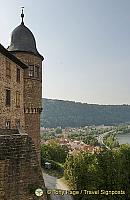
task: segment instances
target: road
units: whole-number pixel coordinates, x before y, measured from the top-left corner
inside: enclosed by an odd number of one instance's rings
[[[103,139],[107,134],[112,133],[112,131],[107,131],[109,132],[106,132],[97,136],[96,139],[97,137],[98,142],[109,150],[111,150],[109,147],[104,144]]]
[[[43,173],[43,176],[46,188],[48,189],[48,193],[50,193],[54,191],[54,193],[56,189],[56,191],[58,190],[62,190],[63,192],[67,190],[68,190],[68,186],[60,179],[56,178],[58,177],[51,176],[47,174]],[[51,199],[54,200],[73,200],[73,199],[70,195],[66,194],[62,195],[52,194],[50,194]]]

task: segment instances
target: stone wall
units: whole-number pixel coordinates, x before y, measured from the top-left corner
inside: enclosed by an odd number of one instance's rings
[[[35,145],[36,151],[40,162],[40,132],[39,134],[40,126],[40,117],[39,113],[26,113],[25,118],[25,127],[26,131],[28,134],[32,139]]]
[[[42,58],[33,54],[29,53],[20,52],[16,52],[15,55],[15,56],[27,65],[30,66],[28,65],[38,66],[39,68],[39,76],[38,78],[34,76],[35,77],[30,77],[29,74],[29,68],[25,69],[24,72],[24,109],[25,115],[24,113],[25,119],[25,130],[28,135],[30,135],[35,145],[36,149],[39,158],[40,160],[40,116],[42,104],[42,62]]]
[[[23,93],[24,87],[23,78],[24,74],[24,70],[13,62],[0,53],[0,95],[0,128],[6,129],[5,128],[5,121],[6,121],[10,120],[11,124],[11,129],[16,128],[16,120],[20,120],[20,125],[23,130],[24,130],[25,126],[24,111]],[[10,89],[11,93],[11,104],[10,106],[6,106],[5,101],[6,103],[6,89]],[[8,60],[10,62],[11,66],[11,76],[9,77],[6,76],[6,60]],[[16,106],[16,92],[19,92],[20,94],[20,106],[18,109]],[[19,84],[16,80],[16,71],[18,67],[20,70],[20,82]]]
[[[35,194],[35,189],[40,188],[44,190],[45,190],[45,187],[41,169],[38,162],[35,147],[32,141],[31,137],[30,137],[26,134],[21,135],[15,130],[0,130],[0,200],[33,200],[37,199],[42,200],[46,200],[46,197],[45,192],[41,197],[37,197]]]

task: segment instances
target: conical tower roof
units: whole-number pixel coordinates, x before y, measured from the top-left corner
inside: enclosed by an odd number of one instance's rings
[[[7,51],[14,52],[27,52],[32,53],[39,56],[43,58],[39,53],[36,47],[36,42],[35,38],[33,34],[24,24],[23,19],[24,15],[23,12],[23,8],[22,10],[22,15],[21,13],[22,20],[21,24],[13,30],[12,34],[11,35],[11,41],[10,45],[7,49],[9,50]]]

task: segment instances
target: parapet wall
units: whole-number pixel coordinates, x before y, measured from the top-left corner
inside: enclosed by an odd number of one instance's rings
[[[41,197],[37,197],[35,194],[35,189],[40,188],[44,190],[45,190],[45,187],[41,169],[38,161],[37,156],[34,145],[31,138],[28,135],[24,134],[19,134],[18,131],[14,130],[10,131],[6,130],[0,130],[0,200],[33,200],[37,199],[42,200],[46,200],[46,196],[42,195]]]

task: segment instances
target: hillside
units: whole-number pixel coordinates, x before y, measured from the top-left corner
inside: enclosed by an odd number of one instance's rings
[[[57,100],[47,99],[42,99],[43,103],[43,110],[41,114],[41,126],[44,127],[54,128],[58,126],[61,126],[62,128],[69,127],[80,127],[90,125],[100,125],[102,124],[107,125],[111,125],[130,122],[130,105],[104,105],[92,104],[82,103],[70,101]]]

